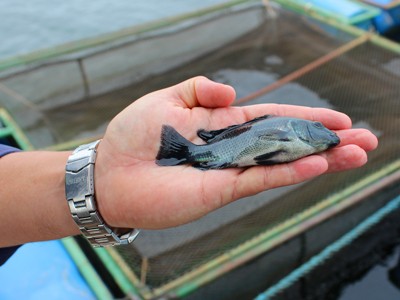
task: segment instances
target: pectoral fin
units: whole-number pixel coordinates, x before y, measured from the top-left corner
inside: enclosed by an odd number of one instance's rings
[[[222,129],[209,131],[202,129],[201,129],[197,131],[197,135],[204,141],[208,143],[212,141],[214,138],[227,131],[228,130],[230,130],[238,128],[243,125],[233,125]]]
[[[197,134],[203,141],[208,142],[214,138],[217,135],[221,132],[222,132],[221,130],[209,131],[203,130],[205,129],[201,129],[197,131]]]
[[[255,162],[259,165],[272,165],[274,164],[281,163],[281,161],[279,158],[280,155],[285,153],[285,151],[283,150],[276,150],[278,151],[269,152],[258,156],[254,158]]]

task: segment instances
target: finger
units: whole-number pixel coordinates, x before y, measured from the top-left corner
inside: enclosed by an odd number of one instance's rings
[[[308,180],[322,174],[328,170],[328,164],[325,158],[318,156],[310,156],[290,163],[264,167],[258,166],[246,169],[245,171],[238,175],[232,195],[233,200],[259,193],[266,190],[278,187],[295,184]]]
[[[246,117],[246,121],[250,120],[256,117],[267,114],[271,114],[281,116],[287,116],[316,121],[322,122],[326,127],[334,130],[345,129],[351,128],[352,124],[351,120],[346,114],[336,111],[330,109],[322,108],[314,108],[302,106],[289,105],[275,104],[262,104],[258,105],[241,107],[244,111]]]
[[[338,147],[353,144],[357,145],[367,152],[376,149],[378,145],[378,140],[376,136],[368,130],[366,129],[350,129],[346,130],[341,130],[337,132],[336,132],[340,138],[341,141]]]
[[[200,106],[209,108],[224,107],[228,106],[234,101],[235,97],[235,90],[230,86],[215,82],[210,80],[205,77],[199,76],[200,77],[195,77],[185,81],[173,87],[175,90],[179,99],[185,107],[190,108],[196,107]]]
[[[360,147],[356,145],[346,145],[346,146],[334,148],[318,155],[322,157],[327,161],[329,166],[328,171],[329,173],[342,171],[357,168],[362,166],[366,163],[368,159],[365,150]]]

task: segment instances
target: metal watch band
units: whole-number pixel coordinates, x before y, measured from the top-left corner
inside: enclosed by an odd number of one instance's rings
[[[94,168],[97,152],[97,147],[101,140],[99,140],[92,143],[80,146],[76,149],[68,159],[66,167],[65,186],[66,196],[72,217],[78,226],[82,233],[94,247],[111,246],[131,243],[135,239],[139,232],[137,229],[127,229],[121,234],[122,229],[112,229],[105,223],[96,207],[94,181]]]

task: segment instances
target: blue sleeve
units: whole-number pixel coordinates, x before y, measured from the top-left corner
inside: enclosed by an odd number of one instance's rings
[[[10,256],[14,254],[14,252],[21,246],[16,246],[12,247],[0,248],[0,266],[4,264]],[[12,147],[0,144],[0,157],[1,157],[8,154],[19,151],[20,150],[13,147]]]
[[[0,157],[1,157],[7,154],[15,152],[20,151],[19,149],[9,146],[1,144],[0,145]]]

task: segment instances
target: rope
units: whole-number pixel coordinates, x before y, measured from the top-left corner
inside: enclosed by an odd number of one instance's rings
[[[281,291],[287,288],[299,279],[311,271],[317,266],[321,264],[328,259],[334,254],[342,249],[368,230],[373,226],[378,223],[386,216],[400,207],[400,196],[398,196],[383,207],[378,210],[354,228],[326,248],[318,254],[314,256],[308,261],[282,279],[277,283],[256,297],[255,300],[268,300],[275,296]]]

